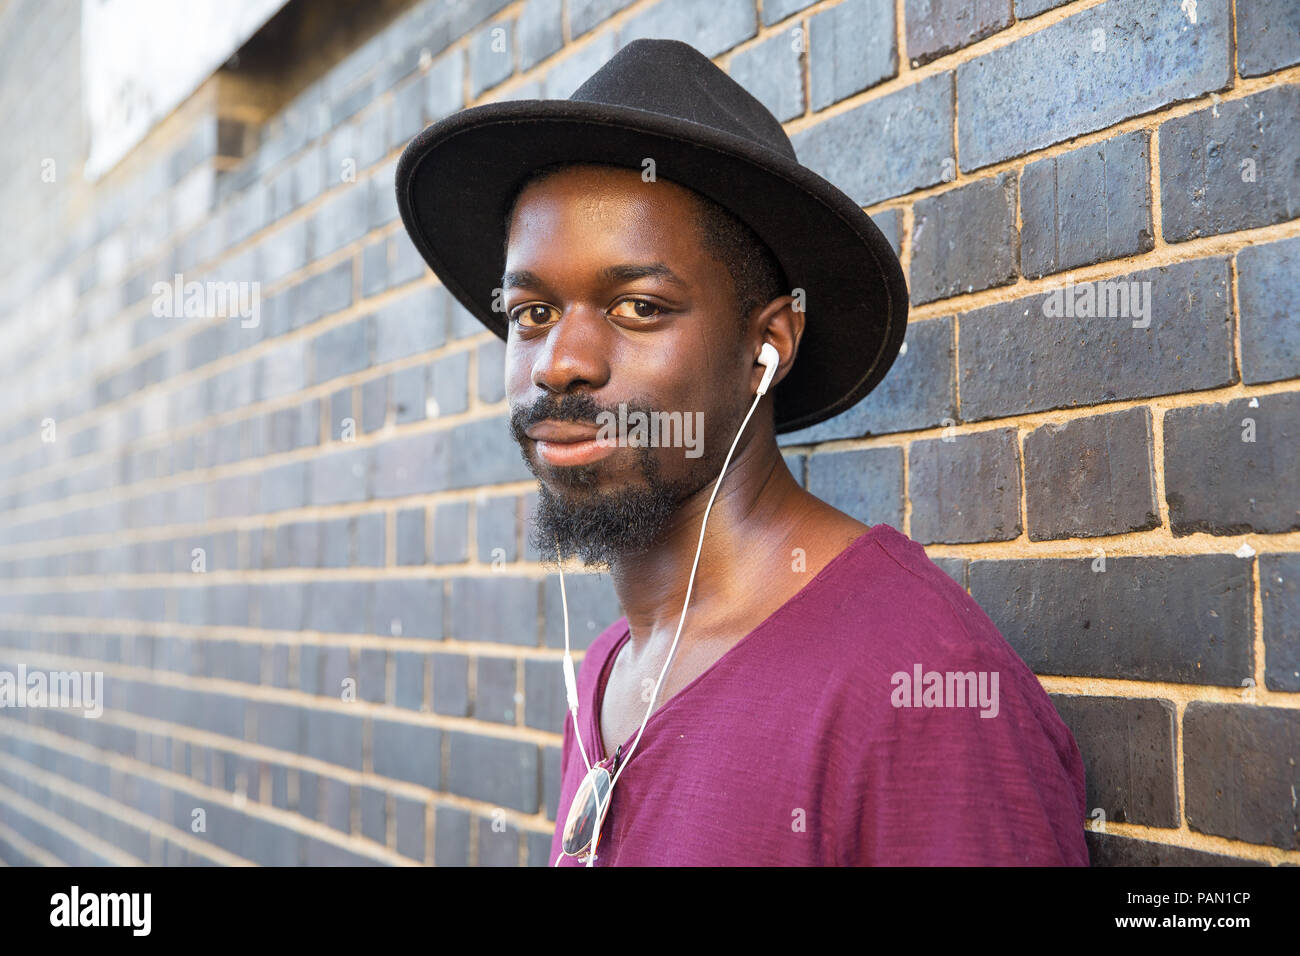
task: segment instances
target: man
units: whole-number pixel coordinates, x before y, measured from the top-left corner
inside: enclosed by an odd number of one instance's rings
[[[505,376],[512,428],[540,488],[532,538],[542,553],[608,565],[624,612],[587,650],[565,725],[558,820],[550,859],[557,865],[1087,864],[1083,769],[1077,746],[1036,679],[969,595],[896,528],[861,523],[808,493],[790,473],[774,437],[843,412],[878,384],[898,352],[906,322],[906,291],[898,261],[877,229],[848,197],[798,163],[779,121],[705,57],[677,41],[639,40],[627,45],[567,101],[517,101],[468,109],[426,130],[409,145],[396,172],[399,209],[416,246],[452,292],[507,344]],[[683,424],[674,444],[600,431],[637,414]],[[683,439],[692,421],[703,424],[696,455]]]

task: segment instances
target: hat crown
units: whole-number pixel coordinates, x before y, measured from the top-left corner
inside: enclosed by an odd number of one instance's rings
[[[606,64],[583,83],[568,99],[640,109],[717,129],[797,161],[792,143],[777,118],[754,96],[698,50],[681,41],[665,39],[636,39],[623,46]]]

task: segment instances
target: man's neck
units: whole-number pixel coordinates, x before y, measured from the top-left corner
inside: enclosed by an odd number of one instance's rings
[[[807,529],[818,509],[827,507],[797,484],[773,441],[754,440],[739,450],[728,468],[712,508],[691,595],[685,632],[706,633],[749,602],[756,589],[762,589],[764,572],[776,560],[788,565],[790,551],[798,545],[799,528]],[[636,645],[663,637],[670,641],[677,630],[706,507],[716,478],[685,501],[665,534],[651,550],[618,558],[611,566],[611,575]]]

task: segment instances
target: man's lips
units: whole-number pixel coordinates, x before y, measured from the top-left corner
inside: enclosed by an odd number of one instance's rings
[[[616,446],[612,443],[602,443],[597,440],[598,428],[594,425],[572,422],[559,422],[547,420],[536,424],[525,430],[525,435],[534,440],[538,456],[553,466],[570,466],[587,464],[603,459],[613,452]]]

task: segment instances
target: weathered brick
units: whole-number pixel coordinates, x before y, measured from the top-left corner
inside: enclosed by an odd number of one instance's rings
[[[801,162],[848,194],[859,206],[867,206],[954,178],[956,167],[953,139],[954,88],[952,72],[927,78],[828,119],[790,137]]]
[[[1033,540],[1111,535],[1148,530],[1160,526],[1153,462],[1152,420],[1150,410],[1142,406],[1123,411],[1041,426],[1025,436],[1024,447],[1028,536]]]
[[[451,579],[449,583],[449,635],[457,640],[537,646],[539,633],[538,610],[538,584],[535,580],[494,574],[489,577]]]
[[[959,317],[959,335],[961,419],[970,421],[1040,410],[1167,394],[1226,385],[1235,379],[1227,259],[1214,257],[1160,267],[1089,283],[1062,286],[1052,291],[978,309]],[[1077,314],[1085,301],[1096,302],[1087,316]],[[1075,311],[1074,317],[1064,314],[1067,304]],[[1145,315],[1133,306],[1140,299]]]
[[[389,578],[375,582],[375,602],[373,616],[369,625],[369,632],[375,634],[424,638],[439,638],[443,636],[442,624],[443,610],[443,585],[439,579]]]
[[[352,261],[346,261],[304,280],[287,290],[289,298],[286,304],[290,318],[290,327],[296,329],[313,323],[326,316],[345,309],[352,303],[353,271]]]
[[[525,835],[527,861],[526,865],[530,867],[546,867],[550,865],[549,857],[553,836],[550,832],[540,833],[529,830]]]
[[[1169,700],[1052,695],[1052,702],[1074,737],[1084,761],[1087,794],[1086,803],[1090,817],[1096,808],[1103,810],[1106,822],[1175,828],[1180,824],[1175,739],[1175,705]]]
[[[822,452],[811,455],[808,460],[808,491],[857,520],[869,524],[884,523],[896,528],[902,527],[903,511],[903,452],[901,448],[883,447],[841,452]]]
[[[1283,533],[1300,529],[1300,391],[1169,410],[1164,417],[1165,484],[1171,529],[1176,536],[1202,532],[1219,535],[1250,533]]]
[[[918,543],[950,543],[1013,539],[1021,534],[1019,448],[1015,429],[999,429],[958,436],[912,442],[908,457],[909,495],[912,505],[910,537]]]
[[[488,721],[513,725],[517,722],[518,703],[516,699],[517,666],[513,658],[481,657],[477,660],[474,708],[474,717]]]
[[[447,416],[465,411],[468,407],[468,351],[462,351],[442,358],[435,362],[431,369],[431,383],[430,402],[427,406],[429,417]]]
[[[1035,17],[1049,10],[1071,1],[1069,0],[1015,0],[1014,11],[1016,19],[1025,19]]]
[[[447,292],[439,286],[426,286],[412,290],[378,311],[370,320],[373,331],[375,363],[380,364],[431,350],[445,343],[446,303]]]
[[[515,536],[517,499],[513,497],[498,497],[481,501],[476,506],[477,553],[480,561],[494,563],[498,561],[512,562],[518,559]]]
[[[366,368],[370,365],[366,323],[362,321],[354,321],[325,332],[311,342],[311,383],[318,384],[339,376]]]
[[[1105,833],[1089,831],[1084,834],[1089,848],[1091,867],[1179,867],[1268,866],[1265,862],[1196,850]]]
[[[370,787],[359,787],[359,802],[361,821],[361,834],[367,839],[382,844],[386,843],[386,795],[384,791]]]
[[[436,728],[397,721],[374,720],[372,724],[372,755],[374,772],[381,776],[413,783],[435,790],[441,789],[441,766],[442,732]]]
[[[422,862],[426,861],[426,803],[399,795],[395,799],[395,837],[396,849],[399,854]]]
[[[1150,188],[1149,133],[1139,130],[1026,165],[1020,184],[1021,221],[1020,250],[1022,272],[1032,278],[1098,262],[1146,252],[1154,246]]]
[[[1012,21],[1011,0],[905,0],[904,19],[906,30],[906,47],[913,66],[918,66],[969,45],[1009,26]]]
[[[539,808],[538,781],[538,748],[536,744],[448,730],[449,752],[448,774],[443,789],[451,793],[527,813],[537,812]]]
[[[519,865],[520,843],[521,834],[517,827],[504,820],[499,821],[491,817],[479,817],[476,821],[478,832],[478,865],[482,867],[514,867]]]
[[[415,652],[394,652],[395,666],[395,706],[418,711],[426,711],[424,691],[427,655]]]
[[[1014,173],[1005,173],[916,202],[913,209],[912,258],[910,273],[911,301],[917,304],[1010,283],[1017,278],[1018,242],[1016,227],[1016,178]]]
[[[434,510],[433,521],[432,557],[435,564],[455,564],[468,560],[469,549],[468,540],[468,523],[469,505],[465,502],[450,502],[440,505]]]
[[[617,34],[620,47],[637,38],[666,38],[688,42],[706,56],[712,58],[757,34],[756,7],[748,0],[717,0],[712,4],[701,5],[691,0],[661,0],[622,23]]]
[[[470,825],[471,816],[468,811],[453,807],[441,806],[436,808],[435,825],[435,867],[464,867],[469,865]]]
[[[1236,0],[1235,6],[1238,70],[1242,76],[1258,76],[1300,63],[1300,6],[1289,0]]]
[[[1300,618],[1300,555],[1293,553],[1261,554],[1259,561],[1260,586],[1264,640],[1266,651],[1265,683],[1268,689],[1289,692],[1300,691],[1300,631],[1296,623]]]
[[[1295,320],[1294,302],[1300,301],[1300,237],[1243,248],[1237,255],[1237,276],[1242,362],[1242,381],[1252,384],[1300,377],[1300,323]]]
[[[502,400],[505,394],[504,379],[505,343],[495,337],[478,347],[476,358],[478,373],[477,389],[479,401],[483,403],[494,403]]]
[[[313,630],[359,634],[367,632],[369,620],[369,609],[371,594],[374,584],[385,584],[389,582],[346,581],[331,579],[316,579],[310,585],[307,626]]]
[[[623,615],[611,576],[607,572],[566,573],[564,582],[569,606],[570,647],[575,651],[584,651],[599,634]],[[563,604],[558,573],[549,573],[543,583],[543,606],[545,646],[552,648],[564,648],[564,625]]]
[[[831,9],[814,14],[809,20],[809,76],[811,108],[816,112],[898,74],[898,63],[894,3],[890,0],[847,0]],[[765,19],[769,4],[764,4]]]
[[[421,565],[425,563],[425,510],[420,508],[398,510],[396,517],[396,560],[398,565]]]
[[[564,688],[562,665],[557,661],[526,660],[524,664],[525,678],[524,705],[524,722],[528,727],[559,733],[563,731],[567,710]]]
[[[399,370],[393,373],[389,378],[392,389],[391,404],[394,412],[395,422],[399,425],[426,419],[426,394],[428,374],[427,368],[421,365]]]
[[[1062,20],[957,66],[958,142],[962,170],[971,171],[1227,86],[1231,80],[1231,28],[1228,0],[1199,0],[1196,26],[1188,29],[1185,13],[1175,4],[1151,4],[1143,0],[1113,0]]]
[[[362,767],[362,745],[363,723],[362,718],[344,713],[309,709],[303,711],[303,754],[307,756],[360,771]]]
[[[762,5],[762,16],[764,25],[770,26],[812,5],[817,0],[766,0]],[[597,0],[608,4],[611,0]]]
[[[731,77],[753,95],[782,123],[804,114],[804,102],[802,53],[785,33],[776,33],[771,37],[739,52],[731,60],[729,70]]]
[[[365,500],[369,482],[371,448],[361,447],[334,453],[311,459],[309,480],[311,504],[324,505]]]
[[[1166,121],[1159,130],[1163,235],[1170,243],[1270,224],[1300,217],[1300,182],[1294,172],[1300,164],[1300,86],[1277,87]]]
[[[561,752],[560,747],[556,746],[543,747],[543,795],[544,807],[547,817],[552,821],[556,820],[561,783],[560,778]]]
[[[388,243],[384,238],[367,243],[362,252],[362,274],[361,293],[363,298],[377,295],[388,286]]]
[[[781,445],[802,444],[956,424],[955,343],[952,316],[909,322],[903,346],[882,382],[857,404],[833,418],[812,427],[780,435],[778,440]]]
[[[513,73],[514,23],[510,19],[493,22],[473,35],[468,44],[470,98],[477,98],[486,90],[499,84]]]
[[[520,13],[517,24],[517,40],[521,71],[527,71],[546,58],[559,51],[564,45],[562,21],[563,13],[561,0],[528,0]]]
[[[433,694],[432,707],[435,713],[453,716],[469,716],[469,706],[468,659],[465,655],[441,653],[434,653],[432,657]]]
[[[1193,701],[1187,705],[1183,720],[1184,742],[1184,771],[1188,826],[1195,831],[1251,843],[1269,845],[1292,851],[1300,848],[1300,814],[1294,797],[1300,785],[1300,710]]]
[[[1243,679],[1253,675],[1253,588],[1250,564],[1232,555],[1157,557],[1104,556],[1095,552],[1075,559],[973,560],[969,568],[970,593],[1034,673],[1240,687]]]

